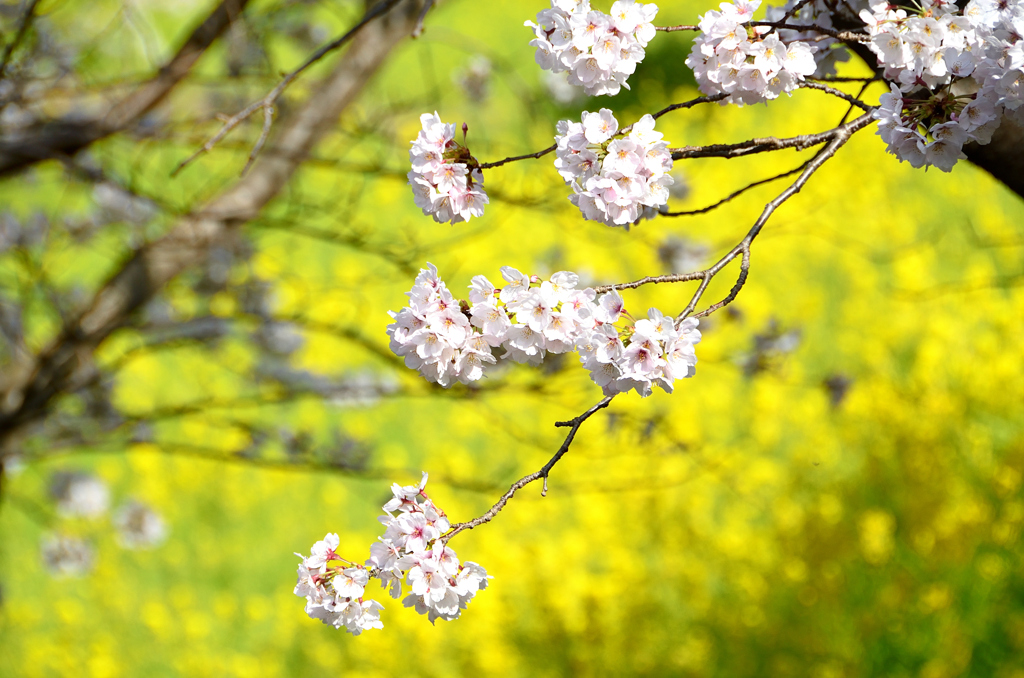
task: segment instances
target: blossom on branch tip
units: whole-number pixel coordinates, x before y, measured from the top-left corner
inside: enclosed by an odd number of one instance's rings
[[[421,115],[422,129],[412,144],[410,151],[411,169],[407,176],[413,191],[416,205],[437,222],[457,223],[481,216],[489,199],[483,187],[483,175],[475,158],[471,156],[467,147],[455,141],[455,125],[442,122],[436,113]],[[467,127],[463,125],[464,139]]]
[[[298,568],[298,579],[293,592],[306,600],[305,612],[310,617],[357,635],[366,630],[383,628],[380,619],[381,604],[373,600],[364,600],[365,590],[371,579],[378,579],[394,600],[402,597],[403,579],[412,592],[402,600],[404,605],[428,616],[429,621],[456,619],[480,590],[485,589],[490,578],[483,567],[471,561],[460,562],[454,550],[440,540],[441,535],[449,531],[451,525],[444,513],[425,494],[427,476],[425,472],[417,486],[392,485],[393,498],[382,507],[386,514],[378,519],[385,527],[385,534],[370,549],[370,556],[362,566],[346,560],[336,553],[340,541],[337,534],[329,534],[314,544],[308,557],[297,554],[302,560]]]

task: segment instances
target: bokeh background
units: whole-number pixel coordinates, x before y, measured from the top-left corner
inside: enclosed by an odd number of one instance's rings
[[[949,174],[901,166],[869,129],[859,134],[775,215],[754,246],[750,280],[735,303],[703,322],[697,374],[670,395],[622,396],[586,424],[551,477],[547,497],[530,485],[491,523],[451,542],[461,558],[481,562],[495,578],[458,621],[433,625],[382,595],[384,628],[355,638],[308,619],[292,590],[297,557],[328,532],[340,533],[342,553],[360,561],[380,531],[376,518],[393,482],[408,484],[428,470],[430,496],[456,521],[478,516],[516,479],[541,467],[562,441],[554,422],[577,415],[602,397],[571,355],[536,369],[513,365],[473,387],[432,387],[389,355],[384,329],[420,266],[433,262],[454,292],[507,264],[541,276],[572,269],[593,285],[700,268],[736,243],[782,183],[763,186],[704,216],[648,220],[628,232],[582,221],[548,157],[488,171],[486,216],[451,227],[420,215],[406,183],[407,149],[426,110],[469,126],[469,148],[483,161],[549,146],[556,121],[607,105],[623,124],[698,93],[683,61],[691,46],[685,33],[658,34],[627,92],[613,98],[581,99],[535,66],[526,21],[546,2],[448,0],[429,13],[423,37],[402,44],[277,200],[102,344],[95,357],[102,379],[62,398],[6,462],[0,518],[0,676],[455,676],[1024,676],[1024,593],[1021,534],[1024,517],[1024,204],[966,161]],[[317,46],[352,25],[364,7],[348,0],[254,1],[166,103],[129,132],[96,144],[78,159],[88,174],[52,161],[0,182],[0,360],[39,351],[131,252],[236,179],[260,128],[254,120],[172,180],[169,171],[217,129],[216,113],[233,113],[262,95]],[[44,0],[18,67],[41,83],[0,112],[4,124],[95,109],[156,68],[213,5],[206,1]],[[819,131],[837,124],[847,106],[820,93],[804,91],[766,107],[696,109],[667,115],[657,125],[675,147]],[[799,165],[807,155],[789,151],[744,159],[678,162],[671,209],[700,208],[749,183]],[[682,309],[692,286],[645,287],[624,295],[633,312]],[[123,506],[132,500],[148,508],[163,527],[137,548],[125,548]],[[94,478],[92,499],[110,509],[80,516],[68,507],[68,485]],[[689,23],[711,3],[665,2],[656,24]],[[290,88],[280,109],[314,95],[320,65]],[[88,550],[76,560],[43,554],[59,534]],[[730,269],[710,287],[708,301],[722,297],[734,281]],[[19,3],[0,3],[5,31],[17,22]],[[868,75],[863,63],[849,62],[841,75]],[[884,88],[875,83],[864,96],[872,104]]]

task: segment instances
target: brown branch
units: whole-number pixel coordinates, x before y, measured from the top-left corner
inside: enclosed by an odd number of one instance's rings
[[[694,317],[703,317],[723,307],[735,299],[746,282],[749,269],[751,245],[770,217],[784,202],[800,191],[812,175],[856,132],[872,123],[874,118],[869,113],[824,134],[828,145],[817,153],[814,158],[787,174],[801,171],[800,176],[788,187],[768,203],[757,220],[742,240],[712,266],[703,270],[687,273],[646,277],[634,281],[595,287],[594,291],[599,294],[613,290],[635,289],[644,285],[683,282],[699,280],[700,284],[687,306],[677,317],[677,323],[691,315],[712,279],[737,257],[741,256],[741,268],[737,281],[725,299],[698,313]],[[762,183],[780,178],[785,174],[762,181]]]
[[[426,0],[419,15],[415,26],[412,32],[412,38],[419,38],[424,29],[424,22],[427,14],[434,4],[434,0]]]
[[[688,109],[701,104],[718,102],[726,98],[730,94],[726,93],[719,93],[713,95],[703,96],[684,102],[673,104],[653,114],[652,117],[657,119],[673,111],[683,109]],[[619,132],[627,134],[632,128],[632,124]]]
[[[714,95],[698,97],[694,99],[669,106],[651,115],[656,119],[672,111],[690,108],[705,103],[710,103],[720,101],[729,95],[724,93]],[[500,166],[508,163],[526,159],[537,159],[556,150],[557,145],[553,145],[545,149],[534,153],[506,158],[502,160],[488,163],[479,164],[480,169],[487,169]],[[631,124],[617,131],[616,136],[625,135],[631,131],[633,125]]]
[[[598,403],[580,415],[568,421],[556,422],[555,427],[567,427],[571,429],[562,444],[551,459],[539,470],[524,477],[513,483],[509,490],[499,498],[497,502],[484,514],[472,520],[453,525],[449,531],[440,537],[441,543],[447,544],[450,539],[463,531],[472,529],[489,522],[499,513],[519,489],[539,479],[543,478],[542,496],[546,496],[547,488],[547,479],[551,470],[568,451],[574,439],[577,432],[584,422],[600,410],[606,408],[615,396],[607,396]]]
[[[770,137],[753,139],[733,144],[715,144],[704,146],[692,146],[670,149],[673,159],[716,157],[729,159],[758,153],[789,149],[802,150],[825,143],[833,139],[837,133],[856,123],[859,129],[872,121],[871,113],[868,114],[842,126],[823,132],[784,138]],[[871,111],[874,107],[867,106]]]
[[[732,302],[738,295],[746,281],[750,262],[750,247],[773,213],[786,201],[801,190],[811,176],[845,144],[853,134],[874,122],[872,114],[868,113],[833,130],[830,143],[809,162],[800,175],[789,187],[769,202],[741,242],[705,272],[699,287],[684,310],[677,317],[678,322],[690,315],[703,295],[712,278],[738,256],[742,255],[740,273],[736,283],[725,298],[699,313],[694,317],[704,317]]]
[[[13,54],[13,53],[24,37],[34,17],[39,0],[31,0],[28,6],[23,14],[17,31],[11,42],[6,45],[2,57],[0,57],[0,79],[2,79]]]
[[[784,22],[752,21],[742,25],[749,26],[768,26],[780,30],[792,30],[800,32],[806,32],[810,31],[817,32],[844,42],[854,42],[863,43],[868,42],[868,37],[862,33],[850,31],[840,31],[815,25],[807,25],[791,24]],[[655,27],[656,31],[666,32],[689,31],[700,31],[699,25],[677,25],[675,26]]]
[[[188,73],[199,58],[241,12],[250,0],[223,0],[201,25],[195,29],[176,54],[153,78],[139,86],[113,106],[104,116],[83,120],[60,119],[32,127],[22,133],[0,141],[0,177],[6,176],[42,160],[71,156],[95,142],[122,130],[159,104]]]
[[[695,31],[699,30],[699,25],[677,25],[675,26],[656,26],[655,31],[666,32],[689,31]]]
[[[525,159],[537,159],[556,150],[557,146],[553,145],[545,149],[535,153],[518,156],[508,157],[498,161],[487,163],[482,163],[479,165],[480,169],[487,169],[500,166],[512,162]]]
[[[844,42],[866,43],[870,40],[866,34],[850,31],[841,31],[816,25],[811,25],[791,24],[783,22],[753,21],[746,24],[750,26],[768,26],[780,30],[791,30],[799,32],[817,32]]]
[[[138,250],[98,292],[87,310],[73,322],[39,355],[9,368],[0,389],[0,457],[23,426],[44,416],[55,398],[71,389],[94,372],[92,352],[105,338],[174,277],[203,260],[210,247],[231,237],[238,227],[253,219],[283,188],[316,143],[333,128],[342,112],[353,102],[396,44],[412,30],[420,1],[407,0],[405,12],[397,12],[363,32],[335,68],[316,89],[316,94],[290,117],[275,145],[279,152],[261,157],[251,172],[199,210],[181,218],[168,235]]]
[[[794,17],[803,7],[814,1],[812,0],[801,0],[786,12],[782,20],[785,21],[789,19]]]
[[[241,123],[261,109],[264,114],[264,121],[260,136],[249,155],[241,174],[243,176],[248,172],[267,139],[271,130],[274,106],[287,87],[304,71],[328,54],[340,48],[353,38],[370,22],[388,12],[403,0],[381,0],[377,4],[367,10],[359,22],[340,37],[318,49],[297,68],[287,74],[267,95],[225,120],[220,130],[201,147],[177,166],[170,175],[174,176],[200,156],[212,150],[214,146]]]
[[[818,90],[840,98],[854,106],[859,108],[867,112],[871,112],[876,107],[873,107],[854,96],[837,89],[821,83],[812,81],[805,81],[800,84],[800,88]],[[864,83],[864,87],[871,83],[871,79]]]
[[[801,171],[808,163],[803,163],[797,167],[786,172],[764,179],[753,182],[735,191],[726,197],[712,204],[705,207],[693,210],[674,212],[666,212],[660,213],[660,216],[670,217],[700,215],[709,212],[727,203],[748,191],[758,186],[773,182]]]

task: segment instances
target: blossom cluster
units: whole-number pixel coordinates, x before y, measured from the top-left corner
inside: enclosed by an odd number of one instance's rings
[[[1005,113],[1024,123],[1024,1],[970,0],[962,10],[956,4],[942,0],[927,0],[917,7],[895,7],[882,0],[875,0],[859,15],[866,25],[871,48],[891,85],[874,114],[879,121],[878,131],[891,153],[915,167],[933,166],[947,172],[963,157],[962,146],[970,140],[987,145]]]
[[[497,364],[496,350],[505,349],[501,357],[522,363],[540,364],[546,355],[577,351],[592,379],[609,395],[634,389],[643,397],[650,395],[654,384],[671,393],[675,379],[693,376],[696,359],[693,346],[700,340],[696,319],[685,319],[679,324],[656,309],[649,310],[648,318],[636,321],[626,312],[621,295],[614,290],[599,296],[590,287],[578,291],[579,276],[569,271],[556,272],[547,281],[506,266],[500,269],[506,285],[497,289],[484,275],[473,277],[468,301],[455,299],[430,263],[421,271],[408,295],[411,305],[390,314],[394,321],[387,328],[392,351],[405,359],[406,366],[418,370],[427,380],[447,387],[457,381],[465,383],[481,379],[487,367]]]
[[[541,67],[554,73],[568,72],[568,83],[581,87],[589,95],[616,95],[622,87],[628,88],[627,80],[645,56],[645,48],[656,32],[652,22],[658,10],[657,5],[637,3],[633,0],[619,0],[612,5],[610,15],[591,9],[589,0],[552,0],[551,7],[536,14],[537,23],[526,21],[525,25],[534,29],[535,37],[529,44],[536,47],[535,60]]]
[[[540,364],[546,353],[556,354],[572,351],[577,338],[594,324],[592,309],[595,292],[589,289],[575,290],[580,278],[572,272],[557,272],[546,282],[507,266],[500,268],[505,286],[498,289],[483,275],[472,278],[468,301],[456,299],[438,276],[436,267],[428,263],[428,269],[421,269],[408,296],[410,305],[397,312],[389,312],[394,321],[387,327],[391,350],[405,359],[406,366],[418,370],[425,379],[447,387],[456,382],[466,383],[480,379],[488,368],[498,364],[492,349],[505,348],[502,357],[521,363]]]
[[[673,317],[664,315],[656,308],[649,309],[648,317],[637,320],[624,332],[620,333],[613,325],[625,313],[624,302],[615,290],[601,297],[599,315],[606,320],[576,344],[581,361],[589,372],[593,381],[601,386],[605,396],[632,390],[645,397],[652,392],[652,386],[656,385],[671,394],[675,380],[694,376],[697,359],[694,347],[701,339],[697,318],[687,318],[677,325]]]
[[[403,580],[412,590],[403,600],[403,605],[428,616],[429,621],[456,619],[480,590],[486,589],[489,577],[479,564],[468,561],[460,563],[455,552],[439,538],[451,528],[447,516],[426,496],[425,488],[428,476],[425,472],[418,485],[408,486],[392,485],[393,497],[381,509],[386,513],[378,519],[385,527],[385,534],[370,548],[371,554],[363,566],[347,560],[337,553],[340,540],[337,534],[329,534],[314,544],[308,557],[297,554],[302,560],[294,593],[306,599],[305,611],[310,617],[357,635],[368,629],[381,628],[380,613],[383,607],[378,601],[363,598],[370,579],[378,579],[394,599],[402,598]]]
[[[646,115],[633,125],[627,135],[620,137],[618,123],[609,109],[602,109],[598,112],[583,112],[581,122],[560,121],[557,126],[555,167],[573,191],[570,201],[579,208],[585,219],[599,221],[611,226],[626,226],[637,221],[647,208],[653,212],[668,202],[668,187],[675,181],[668,173],[673,167],[672,158],[662,134],[654,130],[655,120],[651,115]]]
[[[710,11],[701,17],[699,24],[700,32],[685,63],[694,71],[700,90],[708,95],[729,94],[722,103],[751,104],[766,101],[797,89],[801,81],[815,73],[817,66],[814,55],[817,48],[797,39],[786,43],[771,26],[749,26],[753,14],[760,4],[760,0],[738,0],[735,4],[727,2],[720,4],[721,11]]]
[[[410,158],[412,168],[408,175],[408,181],[413,190],[415,203],[426,215],[430,215],[437,223],[448,222],[454,224],[481,216],[489,199],[483,188],[483,176],[476,160],[471,156],[467,147],[455,141],[455,124],[443,123],[436,113],[421,115],[422,129],[415,140],[411,141]]]

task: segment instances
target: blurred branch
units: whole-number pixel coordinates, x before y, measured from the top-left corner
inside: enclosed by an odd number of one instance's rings
[[[199,27],[195,29],[173,58],[159,70],[156,76],[141,85],[113,106],[105,116],[87,119],[61,119],[34,126],[22,133],[0,141],[0,177],[6,176],[42,160],[73,155],[93,143],[124,129],[160,103],[187,74],[206,50],[241,12],[249,0],[223,0]]]
[[[3,54],[0,58],[0,79],[2,79],[8,66],[14,51],[18,47],[32,22],[39,0],[30,0],[23,14],[16,33],[10,42],[5,46]]]
[[[387,21],[378,22],[357,36],[345,57],[315,90],[315,94],[288,119],[276,144],[281,152],[263,157],[246,177],[239,180],[202,208],[180,219],[166,236],[138,250],[97,293],[87,311],[69,325],[42,353],[9,368],[0,387],[0,449],[4,449],[25,424],[43,417],[54,399],[90,377],[95,347],[167,283],[188,268],[203,260],[209,248],[231,236],[239,227],[259,215],[262,208],[281,191],[312,147],[335,126],[339,116],[357,97],[368,81],[384,62],[393,47],[411,31],[420,2],[408,0],[405,12],[392,12]]]
[[[343,46],[371,21],[385,14],[404,0],[381,0],[377,4],[369,8],[357,24],[340,37],[320,48],[298,67],[286,75],[277,86],[265,96],[234,115],[225,119],[222,128],[201,147],[177,166],[170,175],[174,176],[200,156],[212,150],[215,145],[241,123],[258,111],[263,110],[263,124],[260,135],[250,154],[241,174],[243,176],[248,172],[269,136],[273,121],[274,105],[286,89],[301,73],[331,52]],[[432,3],[428,2],[423,7],[424,14]],[[420,27],[419,19],[413,33]]]

